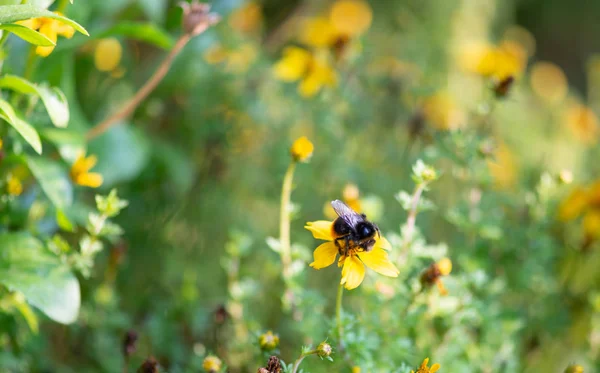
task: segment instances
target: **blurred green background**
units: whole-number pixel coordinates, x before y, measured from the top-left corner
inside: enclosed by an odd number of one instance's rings
[[[99,158],[94,170],[105,178],[100,189],[75,188],[76,205],[93,206],[94,193],[106,194],[114,187],[129,204],[114,221],[125,230],[121,240],[112,242],[96,257],[89,279],[79,275],[82,303],[77,322],[62,326],[39,313],[40,333],[31,333],[21,315],[6,312],[0,319],[0,372],[105,372],[134,371],[152,354],[165,372],[198,372],[207,353],[217,355],[232,372],[255,372],[270,356],[258,346],[258,336],[269,329],[278,334],[281,342],[276,354],[290,364],[304,345],[336,340],[332,327],[338,268],[316,271],[308,266],[317,243],[303,227],[305,222],[325,219],[328,200],[343,198],[349,184],[358,187],[360,204],[394,246],[391,255],[401,272],[398,279],[382,278],[370,271],[362,287],[345,293],[346,336],[353,363],[348,364],[339,350],[332,363],[310,356],[301,366],[308,372],[351,371],[352,365],[366,372],[410,372],[426,357],[442,365],[440,372],[563,372],[570,363],[582,364],[586,373],[600,371],[599,225],[593,222],[595,183],[600,174],[597,113],[600,109],[599,2],[459,0],[365,1],[373,16],[365,30],[317,47],[305,34],[326,32],[305,21],[321,15],[326,20],[337,1],[213,1],[211,11],[223,17],[219,23],[192,39],[178,55],[165,78],[131,116],[87,144],[87,152]],[[69,102],[70,118],[67,131],[81,135],[123,106],[155,71],[181,33],[182,9],[169,0],[75,0],[74,4],[59,0],[43,2],[84,26],[91,36],[60,37],[51,56],[38,59],[29,80],[60,86]],[[298,164],[294,177],[291,239],[300,270],[290,285],[282,280],[280,255],[269,247],[267,237],[279,237],[280,195],[293,141],[306,135],[314,145],[314,153],[308,164]],[[437,208],[418,214],[416,236],[407,238],[402,229],[408,214],[394,197],[401,191],[413,193],[412,167],[419,158],[434,167],[440,176],[424,194]],[[284,59],[289,46],[301,47],[313,56],[307,71],[322,63],[338,77],[308,96],[276,72],[280,63],[302,63]],[[446,255],[455,265],[446,282],[449,296],[415,291],[421,271]],[[4,46],[2,73],[23,76],[30,46],[12,34]],[[60,230],[55,224],[34,219],[29,209],[20,223],[7,211],[5,232],[25,228],[44,238]],[[560,219],[558,211],[570,206],[569,194],[584,185],[587,197],[573,219]],[[122,351],[124,334],[134,329],[139,337],[135,352],[125,362]],[[40,198],[33,180],[23,177],[24,192],[16,200]],[[494,93],[507,77],[515,78],[504,98]],[[298,304],[287,310],[284,294],[290,286]],[[147,25],[131,34],[113,25]],[[112,56],[118,62],[107,72],[99,64]],[[349,24],[359,24],[365,14],[348,14]],[[101,42],[111,39],[119,43],[100,51]],[[61,158],[51,145],[43,156]],[[5,145],[6,154],[20,152]]]

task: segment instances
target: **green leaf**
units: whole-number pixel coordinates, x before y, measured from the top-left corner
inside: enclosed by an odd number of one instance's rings
[[[52,319],[58,322],[66,324],[74,322],[77,318],[80,306],[80,288],[77,279],[68,268],[60,262],[58,258],[47,251],[40,241],[26,233],[5,233],[0,235],[0,282],[12,291],[18,291],[22,293],[28,302],[39,309]]]
[[[5,75],[0,78],[0,88],[7,88],[25,94],[37,94],[41,99],[54,125],[58,127],[63,128],[67,126],[69,121],[69,108],[67,100],[62,91],[55,87],[49,87],[45,85],[36,85],[23,78],[13,75]]]
[[[42,154],[42,146],[40,138],[36,130],[28,123],[18,117],[9,103],[1,99],[0,100],[0,117],[11,125],[33,148],[38,154]]]
[[[151,23],[143,23],[131,22],[125,21],[118,24],[97,35],[98,38],[103,38],[113,36],[124,36],[128,38],[143,41],[157,46],[166,50],[170,49],[173,46],[174,42],[171,36]]]
[[[21,5],[8,5],[0,7],[0,24],[14,23],[15,22],[35,18],[44,17],[56,19],[66,24],[71,26],[76,30],[85,35],[89,36],[88,32],[80,25],[76,22],[70,19],[45,9],[26,4]]]
[[[5,30],[14,34],[18,36],[22,39],[32,44],[39,46],[53,46],[56,44],[54,42],[43,34],[24,26],[16,24],[0,24],[0,30]]]
[[[73,163],[81,153],[85,153],[86,147],[85,137],[79,132],[70,130],[53,128],[48,128],[41,131],[41,137],[46,140],[52,143],[57,147],[61,157],[71,163]]]
[[[35,156],[27,156],[26,161],[32,173],[39,183],[44,192],[56,208],[62,210],[70,206],[73,201],[73,189],[69,179],[60,165],[51,160]]]

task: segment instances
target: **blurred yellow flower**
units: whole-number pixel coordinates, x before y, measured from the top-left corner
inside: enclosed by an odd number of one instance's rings
[[[300,94],[305,97],[311,97],[318,93],[323,86],[335,86],[337,78],[335,71],[323,56],[317,56],[305,49],[297,47],[286,47],[283,52],[283,57],[275,64],[274,69],[275,76],[279,79],[286,82],[292,82],[300,80],[300,84],[298,88]]]
[[[229,19],[229,24],[231,28],[241,33],[251,33],[257,31],[261,26],[263,19],[261,5],[254,1],[250,1],[243,5],[232,13]]]
[[[598,118],[592,109],[580,103],[572,103],[567,109],[565,113],[565,121],[572,132],[578,140],[585,144],[592,144],[596,143],[599,132],[599,123]]]
[[[18,196],[22,193],[23,189],[21,181],[16,177],[13,175],[9,175],[7,182],[7,193],[12,196]]]
[[[417,369],[416,373],[433,373],[437,372],[440,368],[440,364],[437,363],[432,365],[431,367],[427,366],[429,365],[429,358],[425,358],[422,363],[420,367]],[[411,370],[411,373],[415,373],[415,371]]]
[[[362,34],[368,30],[372,22],[372,11],[368,3],[362,0],[338,0],[332,6],[329,13],[329,17],[319,17],[309,18],[304,22],[298,39],[305,44],[314,47],[339,47],[345,44],[352,39]]]
[[[588,204],[588,195],[587,190],[581,187],[578,187],[571,192],[571,194],[560,204],[558,216],[560,220],[565,221],[571,220],[577,218],[584,210]]]
[[[584,368],[580,365],[579,365],[573,364],[575,365],[571,365],[566,368],[565,373],[584,373]]]
[[[461,50],[459,54],[459,65],[466,71],[490,78],[501,81],[509,77],[519,77],[524,70],[527,62],[527,51],[519,44],[513,41],[503,41],[500,45],[495,46],[484,43],[470,43],[465,45]]]
[[[314,149],[314,144],[305,136],[303,136],[295,140],[290,149],[290,153],[295,161],[306,162],[312,156]]]
[[[536,41],[534,37],[531,32],[524,28],[516,25],[512,25],[506,29],[503,35],[503,40],[513,42],[521,45],[526,52],[529,57],[533,56],[535,54],[536,46]]]
[[[360,192],[357,186],[354,184],[348,183],[344,188],[342,194],[342,199],[344,203],[345,203],[355,211],[360,213],[363,212],[362,205],[360,198]],[[326,202],[323,208],[324,215],[328,218],[333,220],[333,219],[337,218],[337,215],[333,209],[330,202]]]
[[[89,187],[96,188],[102,185],[103,181],[103,178],[101,174],[92,172],[88,172],[97,164],[97,157],[93,155],[87,157],[83,154],[81,154],[74,163],[71,168],[70,174],[71,178],[76,184]]]
[[[390,277],[398,277],[399,271],[389,259],[386,251],[391,249],[390,243],[382,236],[376,235],[374,247],[369,251],[360,251],[353,248],[348,250],[343,256],[334,242],[335,238],[333,228],[333,222],[329,221],[316,221],[314,222],[308,222],[305,228],[313,233],[314,238],[327,241],[316,248],[313,254],[315,260],[309,265],[318,270],[332,265],[335,261],[339,253],[338,267],[342,267],[342,277],[340,283],[344,285],[346,289],[350,290],[354,289],[360,285],[364,279],[366,266],[378,273]]]
[[[97,44],[94,51],[94,63],[97,70],[107,72],[114,71],[118,67],[122,57],[122,47],[119,41],[115,38],[106,38],[100,40]]]
[[[279,336],[275,334],[273,334],[273,332],[269,330],[265,333],[261,334],[259,337],[259,344],[260,348],[264,351],[269,351],[273,350],[278,347],[279,343]]]
[[[73,36],[75,32],[74,28],[63,23],[59,20],[52,18],[41,17],[17,22],[19,24],[34,30],[37,30],[53,42],[56,43],[58,35],[63,36],[69,39]],[[54,50],[55,46],[38,46],[35,53],[43,57],[47,57]],[[58,12],[54,12],[57,14],[63,16]]]
[[[223,46],[219,44],[215,44],[209,48],[204,52],[203,57],[206,62],[210,64],[217,64],[225,61],[228,55],[227,50]]]
[[[438,261],[430,265],[421,275],[420,280],[422,285],[429,287],[435,284],[438,288],[441,295],[447,295],[448,293],[442,281],[442,276],[447,276],[451,273],[452,269],[452,261],[448,258],[443,258]]]
[[[212,355],[209,355],[204,359],[203,364],[203,368],[206,372],[213,373],[217,372],[221,370],[222,364],[221,360],[217,357]]]
[[[359,35],[368,30],[372,22],[372,17],[373,17],[371,8],[366,1],[358,0],[337,0],[332,6],[330,13],[330,21],[333,27],[340,33],[352,37]]]
[[[444,91],[441,91],[429,97],[424,101],[422,109],[425,117],[435,128],[442,130],[451,130],[459,128],[464,124],[466,117],[462,110],[459,108],[450,94]]]
[[[487,161],[488,168],[492,177],[494,180],[495,186],[501,189],[506,189],[511,187],[516,183],[518,174],[518,169],[515,157],[510,149],[504,144],[500,144],[494,153],[494,159]]]
[[[361,368],[358,366],[353,366],[351,371],[353,372],[351,373],[361,373]]]
[[[209,48],[203,55],[205,61],[210,64],[214,64],[225,63],[225,70],[234,73],[243,73],[247,71],[257,59],[258,53],[255,46],[249,42],[241,45],[238,49],[232,50],[228,50],[221,45],[217,44]]]
[[[530,81],[533,91],[541,98],[551,103],[557,103],[564,99],[568,90],[568,86],[567,79],[561,68],[550,62],[541,61],[534,64],[531,69],[531,74]]]

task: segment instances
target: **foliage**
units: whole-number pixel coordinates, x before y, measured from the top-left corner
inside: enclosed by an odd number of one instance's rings
[[[592,372],[600,369],[600,227],[599,136],[600,60],[592,56],[586,66],[586,93],[569,70],[536,57],[536,38],[516,21],[523,2],[508,2],[313,0],[213,2],[132,1],[0,0],[0,352],[0,372],[61,372],[292,372]],[[329,203],[338,199],[377,225],[370,236],[353,246],[355,236],[341,237],[332,224],[338,216]],[[552,41],[538,34],[538,49]]]

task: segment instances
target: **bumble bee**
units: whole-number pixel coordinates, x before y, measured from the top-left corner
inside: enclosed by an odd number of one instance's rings
[[[333,232],[335,237],[334,242],[339,251],[340,255],[345,255],[351,249],[357,249],[360,251],[370,251],[376,242],[375,237],[376,233],[380,238],[380,231],[377,225],[367,220],[365,214],[359,214],[343,202],[339,200],[333,200],[331,204],[338,217],[333,224]],[[339,244],[342,240],[344,245]]]

